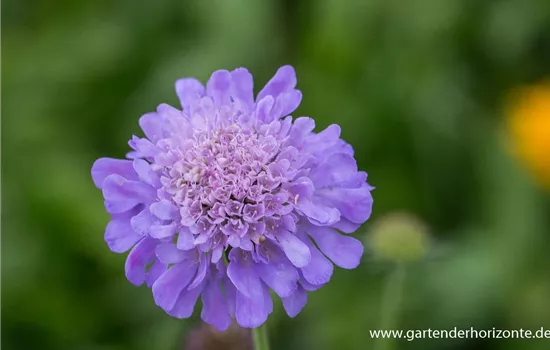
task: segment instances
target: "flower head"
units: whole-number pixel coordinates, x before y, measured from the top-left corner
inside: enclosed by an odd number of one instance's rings
[[[189,318],[200,295],[203,303],[202,319],[221,330],[228,329],[233,316],[242,327],[257,327],[265,321],[273,309],[269,288],[282,298],[284,308],[291,317],[297,315],[307,301],[307,292],[317,289],[330,280],[334,264],[350,270],[359,264],[363,251],[361,242],[342,233],[351,233],[369,218],[372,206],[371,186],[366,183],[367,173],[358,171],[351,146],[340,139],[340,127],[332,125],[319,133],[314,133],[314,120],[304,117],[294,119],[290,115],[299,105],[302,95],[296,88],[296,77],[293,67],[283,66],[254,99],[252,77],[246,69],[222,70],[214,72],[205,87],[192,77],[176,81],[176,91],[181,103],[182,111],[162,103],[155,112],[146,114],[138,121],[146,138],[133,136],[129,143],[132,149],[127,160],[100,158],[92,166],[92,177],[97,187],[102,189],[106,208],[112,218],[106,229],[105,238],[111,250],[118,252],[130,251],[126,264],[126,275],[131,283],[151,285],[155,302],[169,314],[181,318]]]

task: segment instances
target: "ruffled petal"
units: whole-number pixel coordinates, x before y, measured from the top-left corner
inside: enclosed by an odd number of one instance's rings
[[[171,220],[179,218],[179,210],[173,205],[171,201],[164,199],[150,205],[150,210],[153,215],[162,220]]]
[[[310,291],[315,291],[321,288],[324,284],[318,284],[320,285],[313,284],[309,282],[302,276],[300,280],[300,285],[307,291],[312,292]]]
[[[227,275],[227,274],[222,277],[222,285],[226,296],[227,304],[230,315],[235,315],[236,306],[237,290],[234,285],[230,279]]]
[[[333,205],[344,217],[354,223],[362,224],[370,217],[372,210],[373,200],[371,192],[372,187],[365,183],[360,188],[341,188],[337,187],[329,188],[324,188],[316,191],[316,195],[317,195],[323,198]]]
[[[171,311],[175,306],[183,289],[187,286],[196,273],[197,268],[197,264],[190,260],[186,260],[181,263],[174,265],[170,268],[156,280],[152,287],[153,296],[156,304],[166,311]]]
[[[264,304],[264,308],[268,314],[268,315],[272,313],[273,311],[273,302],[269,289],[266,285],[262,284],[263,300]]]
[[[234,100],[238,102],[241,109],[245,111],[251,111],[254,105],[253,86],[253,78],[251,74],[244,68],[237,68],[231,72],[231,95]]]
[[[138,180],[138,177],[132,165],[132,161],[130,160],[107,158],[98,158],[94,163],[92,167],[91,172],[92,178],[94,183],[97,188],[102,189],[103,182],[109,175],[116,174],[120,176],[129,180]]]
[[[191,290],[185,289],[181,292],[173,308],[169,311],[167,313],[171,316],[178,318],[186,318],[190,317],[193,313],[196,302],[199,296],[203,289],[204,285],[203,283],[197,287]]]
[[[133,136],[131,140],[128,142],[129,146],[133,148],[135,151],[132,158],[147,158],[149,159],[155,157],[161,150],[147,138],[140,138]]]
[[[158,241],[148,237],[145,237],[138,243],[136,245],[129,254],[126,260],[125,269],[126,277],[131,283],[137,286],[141,285],[145,281],[147,274],[147,266],[156,260],[155,249]]]
[[[333,266],[332,262],[327,259],[315,246],[307,236],[300,237],[308,246],[310,250],[311,254],[311,260],[309,264],[305,266],[301,269],[302,274],[306,280],[312,284],[317,285],[323,284],[327,283],[330,279],[332,275],[333,271]]]
[[[129,210],[138,204],[151,202],[156,196],[156,192],[154,188],[142,182],[138,181],[129,180],[117,174],[107,176],[103,182],[103,193],[107,210],[115,213]]]
[[[309,178],[305,177],[301,177],[289,183],[284,184],[284,188],[290,192],[293,198],[293,200],[296,204],[301,198],[302,200],[311,198],[315,190],[314,184]]]
[[[273,246],[275,247],[270,247],[270,259],[269,263],[259,263],[255,264],[255,270],[265,284],[275,291],[282,298],[291,295],[296,289],[299,278],[299,274],[295,267],[290,263],[280,248]]]
[[[194,243],[194,239],[193,235],[190,230],[186,228],[182,228],[179,233],[178,236],[177,241],[177,245],[178,249],[185,250],[189,250],[194,248],[195,247]]]
[[[175,244],[171,243],[162,243],[157,246],[155,251],[156,255],[160,262],[166,265],[173,264],[177,264],[183,261],[187,256],[186,252],[178,249]]]
[[[145,206],[143,205],[138,205],[127,211],[122,212],[118,213],[111,213],[110,215],[113,220],[129,220],[134,216],[138,214],[142,211]]]
[[[163,138],[172,135],[176,134],[183,139],[189,138],[193,136],[193,131],[189,119],[185,117],[183,112],[167,104],[160,104],[157,108],[157,113],[163,121]],[[197,101],[193,107],[195,107],[200,103],[200,98],[197,97]],[[190,112],[188,109],[186,112]]]
[[[241,294],[248,298],[254,299],[255,298],[261,297],[261,282],[259,277],[251,265],[244,265],[234,258],[238,254],[231,254],[237,250],[237,249],[231,251],[230,256],[230,261],[227,268],[227,275]]]
[[[360,223],[354,223],[344,218],[341,218],[338,222],[331,226],[335,228],[344,233],[352,233],[356,231],[361,225]]]
[[[364,249],[362,243],[358,240],[352,237],[342,235],[333,229],[328,227],[319,227],[311,225],[307,230],[307,233],[313,237],[321,251],[337,265],[342,268],[349,269],[353,269],[359,265]]]
[[[202,298],[203,308],[201,314],[201,319],[205,322],[214,326],[220,331],[224,331],[228,329],[232,322],[232,320],[228,304],[225,300],[225,297],[220,286],[220,282],[217,278],[208,282],[202,293]]]
[[[173,237],[177,232],[178,227],[177,224],[173,223],[164,225],[159,223],[158,223],[151,225],[149,235],[154,238],[161,239]]]
[[[337,209],[324,205],[314,198],[313,200],[305,198],[301,199],[298,199],[296,207],[307,217],[310,222],[316,225],[323,226],[328,226],[332,225],[336,223],[340,220],[340,213]]]
[[[159,221],[157,218],[151,214],[148,208],[145,208],[136,215],[131,218],[130,222],[132,227],[135,232],[141,235],[148,235],[150,232],[151,225],[152,226]]]
[[[113,220],[107,225],[104,238],[110,250],[117,253],[121,253],[125,252],[135,245],[142,237],[142,235],[135,233],[130,224],[129,220]]]
[[[167,270],[168,266],[164,264],[158,260],[156,260],[151,266],[148,271],[146,277],[145,282],[148,287],[151,287],[156,280]]]
[[[274,116],[271,114],[275,101],[272,96],[268,96],[262,99],[257,103],[255,112],[257,120],[261,122],[266,124],[271,122],[272,120],[273,122]]]
[[[182,108],[189,113],[191,111],[192,107],[198,104],[200,100],[204,95],[205,89],[201,82],[196,79],[192,78],[184,78],[176,81],[175,86],[176,92],[181,104]]]
[[[275,98],[282,93],[289,90],[294,89],[297,83],[296,73],[293,67],[289,65],[280,67],[275,74],[258,94],[257,100],[261,100],[263,98],[267,96],[272,96]]]
[[[155,143],[159,140],[164,136],[163,129],[163,121],[158,114],[154,112],[150,112],[143,115],[139,120],[139,124],[145,135],[148,139]]]
[[[277,238],[284,252],[292,264],[297,267],[303,267],[310,263],[311,258],[311,254],[309,249],[307,245],[303,242],[295,235],[285,230],[278,231]]]
[[[315,127],[315,123],[313,119],[308,117],[298,117],[294,122],[290,130],[290,137],[289,141],[291,145],[298,147],[303,148],[303,142],[306,137],[312,134]]]
[[[154,172],[151,168],[150,164],[146,161],[138,158],[133,160],[133,167],[135,171],[138,175],[140,180],[156,188],[160,186],[160,182],[158,174]]]
[[[199,266],[197,270],[197,273],[194,279],[190,284],[188,287],[189,290],[197,287],[204,281],[207,274],[208,268],[210,266],[210,262],[206,255],[207,254],[200,254]]]
[[[215,105],[219,107],[223,105],[229,104],[230,100],[231,92],[231,73],[226,70],[218,70],[213,73],[208,81],[206,89],[207,89],[207,95],[212,97]]]
[[[302,93],[298,90],[292,90],[281,93],[276,100],[275,109],[277,113],[276,117],[279,118],[287,116],[293,112],[300,105],[302,98]]]
[[[272,300],[268,290],[265,286],[261,286],[259,297],[253,298],[248,298],[237,290],[236,296],[235,317],[237,322],[241,327],[248,328],[255,328],[260,326],[266,321],[268,316],[272,311]]]
[[[288,315],[293,318],[299,314],[302,309],[307,303],[307,293],[300,285],[295,292],[291,295],[287,297],[282,299],[283,306]]]
[[[310,177],[317,189],[328,186],[334,186],[349,179],[357,173],[357,167],[356,162],[352,155],[341,153],[337,153],[331,155],[321,163],[318,167],[314,169],[310,175]]]
[[[317,155],[322,159],[330,154],[335,153],[340,150],[337,146],[343,140],[340,140],[341,128],[338,124],[331,124],[325,129],[318,133],[312,134],[305,140],[306,145],[308,145],[312,150]],[[331,153],[326,154],[327,150]]]

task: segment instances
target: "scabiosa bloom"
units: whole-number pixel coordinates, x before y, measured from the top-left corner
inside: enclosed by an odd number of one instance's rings
[[[289,115],[299,106],[302,95],[296,88],[296,77],[293,67],[283,66],[254,99],[252,75],[245,69],[215,71],[205,86],[191,78],[177,80],[175,87],[183,110],[163,104],[154,112],[143,115],[139,121],[146,138],[133,136],[129,143],[132,149],[127,160],[100,158],[92,166],[92,176],[96,186],[102,190],[106,208],[113,218],[106,228],[105,239],[111,250],[118,253],[131,250],[126,261],[126,277],[134,284],[151,286],[155,302],[169,314],[179,318],[189,318],[200,295],[202,302],[201,319],[221,330],[227,329],[234,318],[243,327],[259,327],[273,310],[270,288],[281,297],[286,312],[294,318],[307,302],[307,291],[315,291],[330,280],[334,264],[347,269],[356,268],[364,251],[360,241],[348,236],[370,217],[372,205],[371,187],[366,183],[367,173],[358,171],[351,146],[340,139],[340,128],[335,124],[318,133],[314,132],[314,121],[306,116],[294,119]]]

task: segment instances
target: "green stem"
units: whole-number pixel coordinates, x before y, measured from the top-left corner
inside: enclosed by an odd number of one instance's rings
[[[269,350],[268,334],[266,322],[262,326],[253,329],[254,350]]]
[[[397,319],[398,319],[406,273],[406,266],[400,264],[396,266],[394,270],[387,278],[383,292],[382,298],[381,309],[380,330],[393,330],[398,324]],[[375,348],[378,350],[392,350],[395,344],[395,339],[382,338],[381,337],[376,340]]]

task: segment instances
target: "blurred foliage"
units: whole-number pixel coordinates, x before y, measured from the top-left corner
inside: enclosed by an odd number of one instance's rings
[[[110,253],[102,239],[107,219],[100,192],[94,188],[88,172],[94,160],[100,156],[123,157],[127,149],[126,139],[138,131],[138,117],[162,102],[177,104],[173,84],[178,77],[195,76],[203,80],[215,69],[245,66],[254,74],[257,87],[263,85],[281,64],[295,65],[304,99],[297,113],[314,117],[320,130],[331,123],[341,124],[344,138],[354,146],[360,168],[369,172],[369,182],[376,186],[373,219],[393,210],[412,212],[428,225],[435,245],[432,258],[408,268],[398,327],[408,329],[465,327],[515,329],[550,328],[549,198],[507,151],[502,111],[507,93],[517,86],[541,81],[550,75],[550,2],[546,0],[479,1],[475,0],[319,0],[315,1],[199,0],[119,1],[5,0],[2,9],[2,117],[2,192],[2,344],[6,349],[163,350],[180,348],[187,331],[198,324],[197,312],[191,320],[174,320],[154,305],[149,289],[134,287],[123,278],[124,256]],[[287,318],[279,302],[269,322],[273,349],[365,349],[374,345],[367,332],[379,326],[382,286],[389,271],[367,252],[363,264],[354,271],[336,270],[331,283],[310,295],[308,305],[296,319]],[[401,349],[548,349],[548,340],[425,340],[396,342]],[[367,235],[369,223],[357,234]]]

